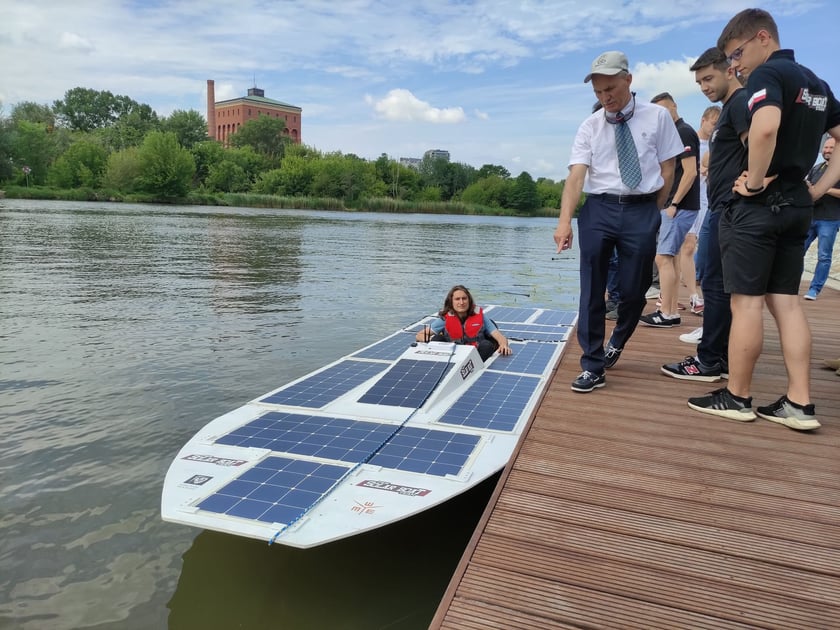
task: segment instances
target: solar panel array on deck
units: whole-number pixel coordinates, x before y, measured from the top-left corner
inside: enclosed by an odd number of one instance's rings
[[[510,431],[514,429],[523,411],[539,383],[540,379],[535,377],[487,371],[479,375],[478,379],[464,395],[456,401],[440,420],[441,423],[502,431]]]
[[[258,402],[274,404],[282,404],[301,407],[320,408],[338,398],[365,381],[388,368],[389,364],[352,360],[348,359],[328,368],[262,399]]]
[[[452,367],[451,363],[439,361],[407,359],[403,359],[396,362],[392,368],[373,384],[367,392],[360,397],[358,403],[415,408],[420,407],[437,384]]]

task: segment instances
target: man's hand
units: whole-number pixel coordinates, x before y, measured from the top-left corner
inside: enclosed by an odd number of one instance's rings
[[[762,193],[770,183],[776,179],[778,175],[763,178],[763,182],[760,190],[753,192],[747,191],[748,171],[743,171],[741,175],[735,181],[732,190],[733,192],[738,194],[743,197],[751,197]]]
[[[572,247],[573,239],[573,232],[571,227],[571,223],[561,221],[555,230],[554,235],[554,240],[557,246],[557,252],[559,253]]]

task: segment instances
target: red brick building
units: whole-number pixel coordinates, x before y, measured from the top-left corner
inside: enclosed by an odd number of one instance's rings
[[[209,137],[227,145],[229,136],[237,131],[245,122],[263,115],[285,119],[289,136],[294,143],[301,143],[301,128],[302,108],[265,97],[264,90],[255,87],[248,89],[247,96],[216,102],[215,95],[214,80],[207,80],[207,110],[208,132]]]

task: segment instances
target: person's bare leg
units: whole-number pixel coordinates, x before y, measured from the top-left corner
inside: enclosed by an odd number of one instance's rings
[[[812,339],[809,325],[798,295],[768,294],[764,297],[768,307],[776,322],[779,331],[782,351],[788,378],[787,398],[800,405],[810,404],[810,364]]]
[[[750,396],[751,379],[756,362],[761,353],[763,344],[763,316],[764,296],[756,296],[737,294],[732,294],[730,301],[732,316],[729,341],[729,375],[728,388],[731,393],[737,396],[746,397]]]
[[[661,304],[660,310],[664,315],[672,317],[678,314],[677,304],[677,300],[679,277],[679,271],[677,267],[677,258],[672,256],[657,254],[655,260],[659,270],[660,280]]]
[[[697,245],[697,237],[692,234],[688,234],[681,248],[679,263],[682,280],[688,290],[690,296],[697,295],[702,298],[702,292],[696,280],[696,268],[694,260],[694,256]]]

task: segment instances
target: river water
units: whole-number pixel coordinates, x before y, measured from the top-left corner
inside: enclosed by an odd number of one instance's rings
[[[437,509],[392,526],[307,551],[161,522],[159,508],[162,481],[171,460],[183,444],[209,420],[438,309],[451,284],[469,285],[478,302],[576,309],[577,278],[575,253],[557,258],[552,241],[553,219],[490,218],[6,200],[0,207],[0,628],[33,630],[182,628],[386,629],[426,628],[491,491],[493,480]]]

